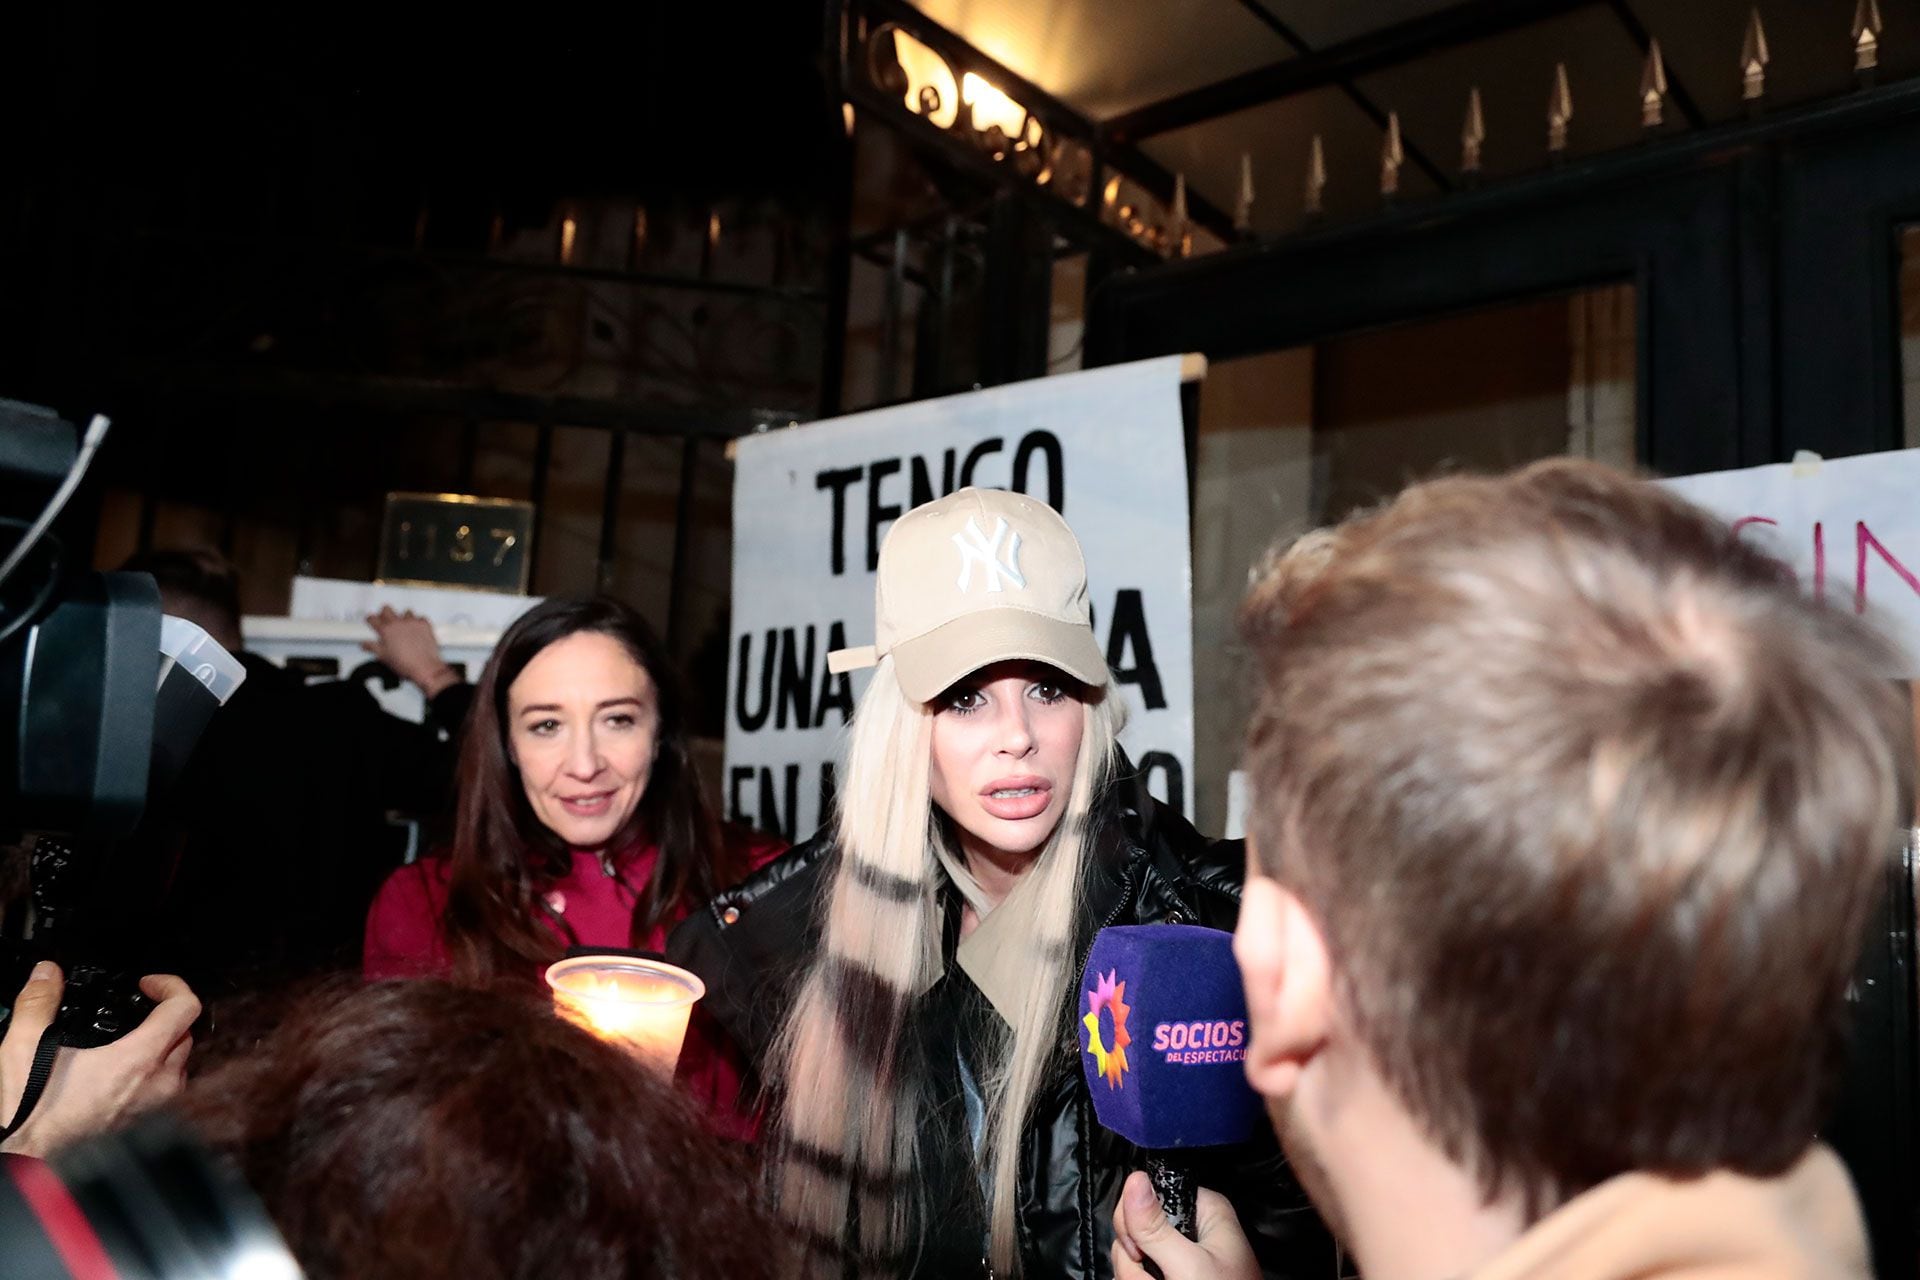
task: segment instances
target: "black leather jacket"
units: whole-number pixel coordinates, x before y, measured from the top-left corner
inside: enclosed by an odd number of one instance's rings
[[[707,986],[706,1006],[755,1064],[763,1062],[818,940],[816,900],[830,873],[835,848],[825,832],[791,851],[686,920],[669,940],[669,959],[700,974]],[[1143,1166],[1140,1153],[1128,1141],[1098,1126],[1080,1066],[1077,1034],[1069,1037],[1025,1131],[1018,1229],[1023,1277],[1082,1279],[1111,1276],[1112,1213],[1127,1172]],[[1244,857],[1240,841],[1209,843],[1129,778],[1111,788],[1089,867],[1078,950],[1082,958],[1095,930],[1106,925],[1178,922],[1231,930],[1237,918]],[[977,1174],[970,1168],[957,1052],[971,1053],[969,1028],[994,1015],[986,998],[952,960],[958,932],[958,894],[949,893],[946,975],[920,1000],[914,1019],[930,1064],[952,1064],[946,1076],[935,1075],[933,1113],[923,1117],[922,1174],[934,1185],[913,1276],[962,1277],[988,1275],[983,1260],[986,1216]],[[1203,1153],[1191,1163],[1199,1183],[1230,1195],[1269,1276],[1316,1280],[1335,1275],[1334,1246],[1266,1132],[1255,1143]]]

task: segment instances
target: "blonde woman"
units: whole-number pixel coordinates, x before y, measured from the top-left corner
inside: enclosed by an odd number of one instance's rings
[[[814,1276],[1108,1276],[1113,1203],[1140,1153],[1096,1125],[1078,1061],[1078,977],[1094,932],[1104,925],[1179,921],[1232,928],[1244,855],[1238,844],[1210,845],[1139,789],[1115,742],[1125,716],[1091,629],[1083,554],[1065,522],[1041,502],[1015,494],[965,488],[895,522],[879,555],[874,646],[833,654],[833,668],[874,667],[852,725],[836,824],[689,918],[674,935],[669,953],[707,980],[709,1007],[769,1085],[768,1185]],[[1216,1153],[1200,1180],[1229,1192],[1273,1274],[1330,1276],[1332,1247],[1271,1145]]]

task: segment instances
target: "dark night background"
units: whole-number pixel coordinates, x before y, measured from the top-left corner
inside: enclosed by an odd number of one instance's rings
[[[116,430],[68,526],[97,522],[102,492],[119,485],[225,512],[223,532],[296,504],[365,503],[368,488],[455,487],[446,456],[477,447],[447,435],[496,414],[448,394],[471,387],[634,404],[811,406],[818,389],[818,316],[840,114],[822,75],[821,8],[804,3],[520,11],[249,8],[222,15],[62,6],[3,19],[11,65],[0,104],[0,395],[54,404],[70,417],[112,412]],[[784,291],[774,298],[667,296],[632,285],[629,275],[693,278]],[[568,208],[582,211],[578,265],[599,279],[551,272],[557,223]],[[674,357],[644,329],[648,306],[691,337],[693,355]],[[303,533],[303,564],[328,570],[325,516]],[[616,314],[575,334],[583,293],[598,290]],[[730,252],[700,255],[709,211],[723,219]],[[638,204],[648,211],[644,246],[620,235]],[[735,325],[725,306],[777,311],[773,334],[763,316]],[[332,439],[317,451],[300,438],[323,424]],[[612,371],[583,381],[580,368],[595,361]]]

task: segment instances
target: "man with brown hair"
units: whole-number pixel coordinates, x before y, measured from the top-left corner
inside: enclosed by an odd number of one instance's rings
[[[1250,870],[1235,943],[1250,1001],[1249,1077],[1265,1096],[1297,1171],[1369,1280],[1868,1275],[1860,1211],[1839,1161],[1816,1137],[1839,1076],[1847,1016],[1845,994],[1893,830],[1912,813],[1912,714],[1892,682],[1896,653],[1857,618],[1804,599],[1782,567],[1729,537],[1724,526],[1661,488],[1591,464],[1556,462],[1497,479],[1449,478],[1420,485],[1281,557],[1257,577],[1241,618],[1261,679],[1248,737]],[[1146,1255],[1171,1279],[1237,1274],[1233,1222],[1203,1200],[1201,1243],[1181,1241],[1132,1183],[1117,1214],[1116,1274],[1138,1277]]]

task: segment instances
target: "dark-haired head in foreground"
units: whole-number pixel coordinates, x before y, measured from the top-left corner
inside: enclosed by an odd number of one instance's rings
[[[312,1280],[380,1277],[384,1280],[537,1280],[617,1280],[640,1275],[699,1280],[749,1280],[781,1274],[780,1237],[757,1210],[752,1173],[716,1146],[682,1097],[628,1055],[558,1017],[538,1000],[418,981],[376,985],[306,1002],[257,1047],[193,1081],[183,1101],[183,1112],[205,1140],[237,1162]]]

